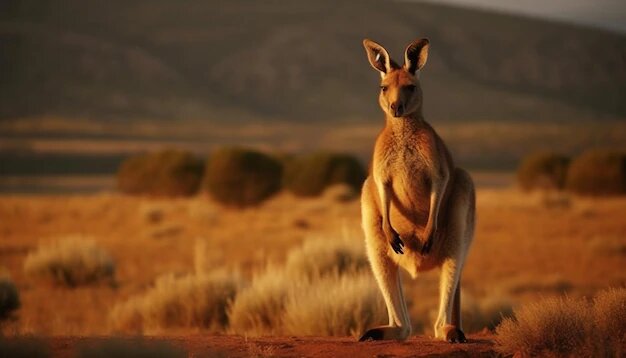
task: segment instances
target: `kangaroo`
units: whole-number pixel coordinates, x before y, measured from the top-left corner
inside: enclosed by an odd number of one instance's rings
[[[461,327],[460,306],[460,277],[473,237],[475,222],[475,191],[472,179],[465,170],[455,167],[451,156],[443,141],[425,120],[422,113],[422,92],[418,76],[428,57],[429,39],[420,39],[409,44],[405,51],[405,63],[402,67],[392,60],[384,47],[366,38],[363,42],[370,65],[381,74],[379,104],[385,114],[385,125],[376,140],[369,176],[364,183],[361,197],[362,223],[370,265],[386,303],[389,321],[388,325],[369,329],[359,340],[405,340],[412,332],[398,269],[403,267],[414,279],[418,273],[441,267],[439,311],[434,328],[435,337],[454,343],[467,342]]]

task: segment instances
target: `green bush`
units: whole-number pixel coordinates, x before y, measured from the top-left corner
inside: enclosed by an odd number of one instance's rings
[[[159,196],[187,196],[195,194],[199,189],[204,169],[202,162],[190,153],[176,150],[165,150],[157,152],[136,155],[127,159],[121,164],[117,174],[117,186],[120,191],[129,194],[145,194]]]
[[[571,191],[578,194],[603,196],[604,195],[621,195],[626,194],[626,153],[622,152],[606,150],[591,150],[584,153],[575,159],[568,170],[566,185],[567,190]]]
[[[315,196],[319,195],[328,187],[334,184],[347,184],[359,192],[366,177],[366,172],[359,160],[351,155],[321,152],[310,155],[294,159],[287,162],[287,167],[285,171],[284,182],[285,187],[290,191],[299,196]]]
[[[38,247],[36,251],[29,253],[24,263],[24,270],[27,275],[38,278],[49,280],[57,284],[72,287],[97,283],[103,281],[113,282],[115,270],[114,262],[110,255],[96,244],[92,239],[71,236],[51,244]]]
[[[563,189],[565,183],[569,161],[567,157],[555,153],[547,152],[536,152],[525,157],[519,167],[517,173],[517,179],[520,186],[523,190],[542,189]]]
[[[15,285],[11,279],[7,274],[0,273],[0,320],[7,318],[11,315],[11,313],[20,307],[20,303],[19,294],[17,289]]]
[[[251,150],[239,148],[225,148],[217,151],[211,155],[208,161],[203,185],[213,198],[223,204],[241,207],[258,204],[280,190],[283,167],[279,161],[265,154]]]

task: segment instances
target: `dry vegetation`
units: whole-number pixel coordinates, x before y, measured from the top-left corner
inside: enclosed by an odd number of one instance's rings
[[[550,298],[524,305],[515,311],[515,318],[506,318],[497,329],[497,339],[498,348],[502,353],[509,354],[519,352],[526,356],[569,356],[573,354],[578,356],[611,357],[619,357],[623,355],[626,342],[626,288],[601,291],[591,303],[583,298]]]
[[[115,271],[115,265],[113,260],[107,252],[101,248],[91,239],[78,236],[71,236],[59,240],[48,245],[41,246],[27,256],[24,265],[24,272],[29,276],[50,281],[54,283],[71,287],[107,281],[112,282]]]
[[[250,335],[281,334],[356,334],[365,326],[386,322],[375,284],[364,257],[358,201],[339,200],[334,193],[304,200],[282,192],[258,206],[239,210],[224,208],[203,196],[174,199],[164,199],[106,194],[83,196],[4,196],[0,202],[0,255],[20,293],[21,308],[16,311],[17,319],[4,322],[2,329],[7,334],[92,334],[220,331]],[[468,332],[494,327],[502,317],[510,315],[511,307],[564,293],[573,298],[588,297],[608,287],[622,287],[626,282],[626,273],[618,269],[626,264],[626,223],[622,219],[626,206],[625,198],[585,199],[564,194],[557,204],[540,193],[526,194],[511,190],[480,189],[478,193],[478,224],[476,238],[463,277],[463,306],[465,326]],[[63,285],[46,285],[23,271],[28,256],[73,233],[82,233],[76,240],[93,243],[115,259],[115,285],[81,285],[71,289]],[[438,275],[431,271],[412,281],[404,278],[414,332],[432,334],[431,312],[437,307]],[[227,272],[239,272],[239,276],[212,274],[218,269]],[[296,325],[307,317],[316,317],[311,325]],[[219,281],[224,290],[215,288],[213,279]]]

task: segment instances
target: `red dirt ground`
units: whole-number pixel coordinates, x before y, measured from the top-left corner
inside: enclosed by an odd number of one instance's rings
[[[149,337],[144,340],[148,342],[166,342],[174,346],[185,349],[189,357],[348,357],[352,358],[359,357],[492,357],[497,355],[494,349],[493,336],[489,334],[479,333],[470,335],[466,344],[451,344],[422,336],[417,336],[403,342],[389,341],[370,342],[360,343],[351,338],[307,337],[267,337],[247,338],[239,336],[200,335],[165,337]],[[104,343],[110,337],[54,337],[49,340],[54,357],[74,357],[76,346],[97,345]],[[131,341],[136,338],[127,337],[121,339]]]

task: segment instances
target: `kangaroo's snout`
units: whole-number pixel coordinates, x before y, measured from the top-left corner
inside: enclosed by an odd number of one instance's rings
[[[393,112],[394,117],[400,117],[402,116],[404,112],[404,108],[403,104],[399,101],[395,101],[397,102],[393,102],[390,106],[392,114]]]

